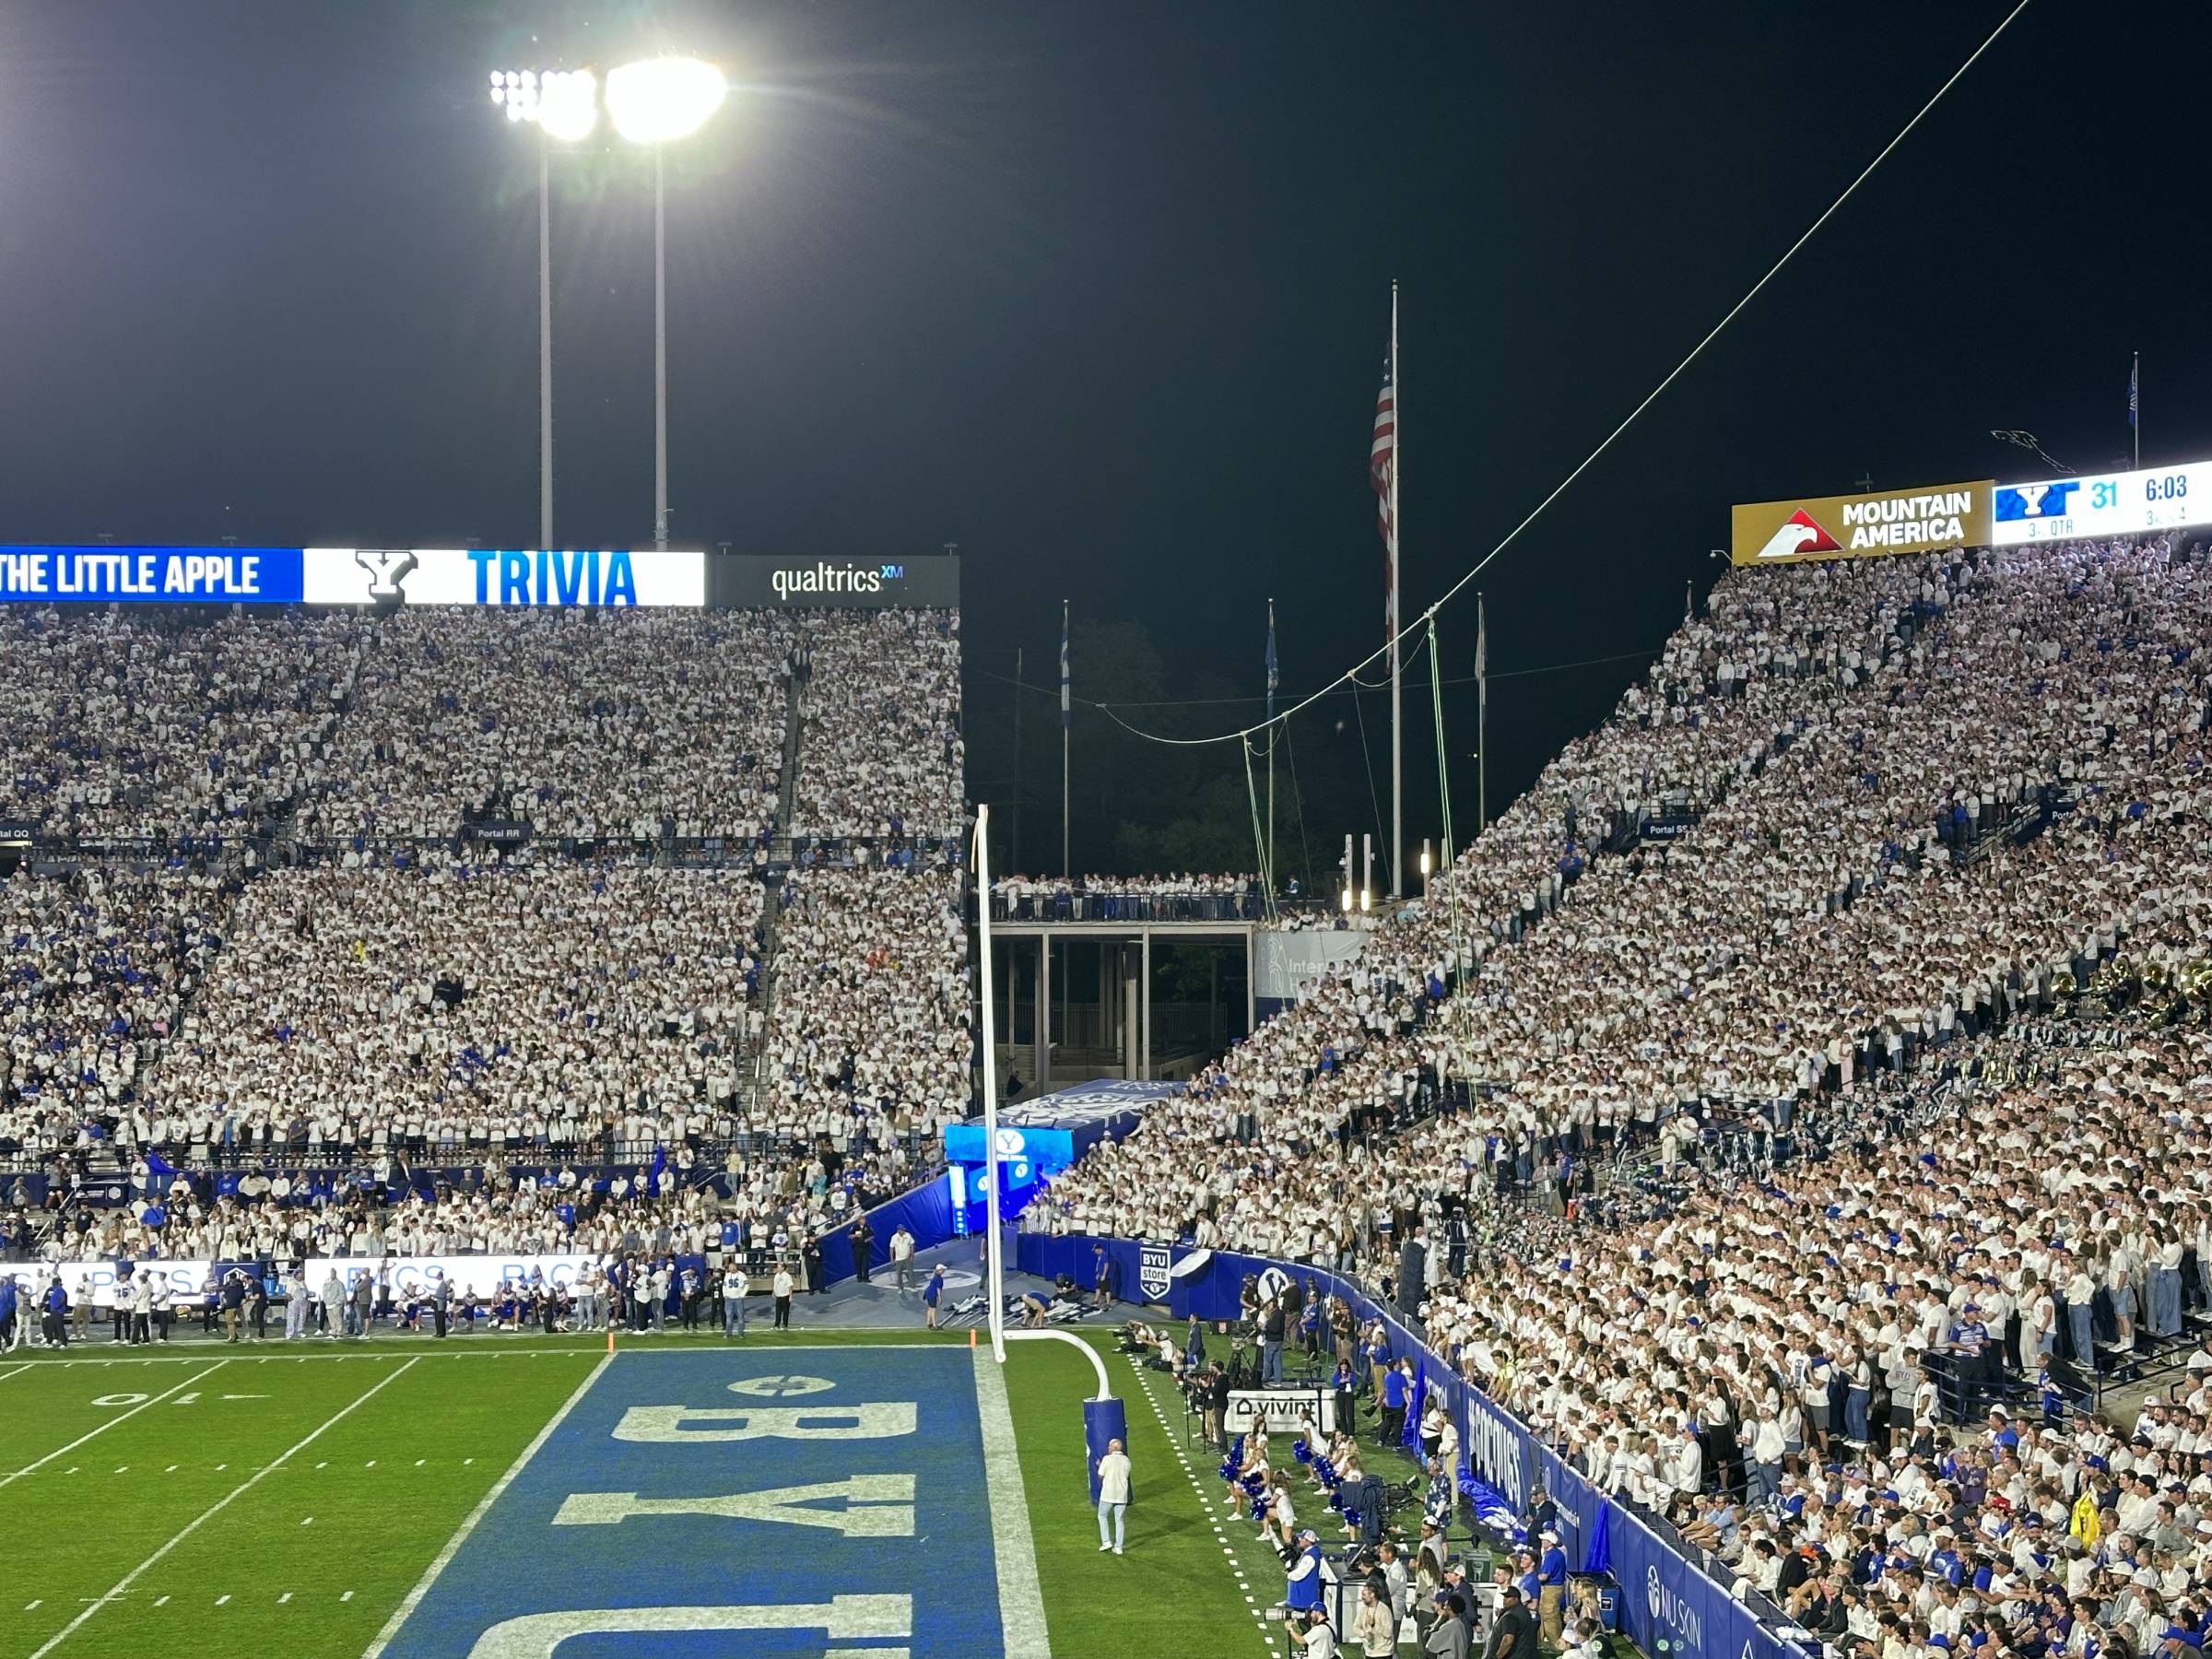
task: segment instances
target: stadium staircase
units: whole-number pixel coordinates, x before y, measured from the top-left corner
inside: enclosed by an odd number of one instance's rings
[[[805,677],[796,673],[788,676],[781,786],[773,835],[779,844],[789,847],[805,728],[804,701]],[[784,890],[780,884],[768,889],[763,909],[760,983],[760,1012],[764,1034],[772,1019],[778,976],[778,934]],[[749,1117],[765,1090],[765,1042],[754,1054],[751,1077],[744,1085],[745,1104]]]

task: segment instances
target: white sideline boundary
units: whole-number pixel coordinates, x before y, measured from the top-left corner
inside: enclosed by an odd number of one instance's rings
[[[378,1659],[487,1513],[618,1357],[612,1349],[601,1355],[590,1372],[472,1510],[366,1649],[362,1659]]]
[[[168,1399],[172,1395],[212,1374],[227,1363],[227,1359],[218,1359],[197,1375],[191,1377],[163,1392],[112,1417],[86,1434],[30,1464],[0,1477],[0,1488],[86,1443],[117,1424]]]
[[[91,1602],[74,1618],[31,1654],[29,1659],[43,1659],[106,1605],[121,1598],[135,1581],[207,1522],[405,1372],[416,1361],[412,1359],[379,1378],[369,1388],[195,1517],[119,1581],[106,1594]]]
[[[987,1347],[973,1349],[975,1382],[994,1547],[997,1569],[1004,1653],[1007,1659],[1049,1659],[1050,1648],[1023,1483],[1006,1387],[998,1361]]]
[[[359,1361],[566,1359],[604,1358],[604,1347],[597,1346],[514,1348],[476,1347],[410,1349],[394,1347],[312,1348],[308,1351],[230,1356],[218,1362],[241,1365]],[[632,1358],[652,1355],[714,1353],[777,1353],[955,1347],[956,1343],[859,1341],[813,1344],[750,1343],[712,1344],[702,1340],[677,1345],[622,1347],[618,1351]],[[23,1362],[23,1370],[205,1363],[204,1354],[38,1359]],[[17,1373],[0,1372],[0,1382]],[[899,1334],[895,1326],[880,1334]]]

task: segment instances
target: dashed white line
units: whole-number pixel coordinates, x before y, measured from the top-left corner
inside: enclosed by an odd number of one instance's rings
[[[88,1607],[29,1655],[29,1659],[42,1659],[88,1620],[107,1599],[118,1596],[201,1527],[274,1471],[375,1395],[417,1362],[412,1358],[380,1378],[357,1397],[200,1513],[119,1581],[103,1603]]]
[[[227,1593],[217,1597],[215,1605],[220,1606],[228,1604],[232,1597]]]
[[[105,1420],[92,1430],[31,1464],[4,1476],[0,1476],[1,1488],[88,1442],[108,1430],[209,1375],[226,1361],[219,1360],[199,1374]]]

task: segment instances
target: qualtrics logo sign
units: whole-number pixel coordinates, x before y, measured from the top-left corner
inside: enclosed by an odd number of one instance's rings
[[[770,582],[778,598],[786,601],[796,595],[811,598],[841,594],[870,594],[879,593],[887,582],[900,581],[905,573],[902,566],[889,563],[874,566],[835,565],[824,560],[811,566],[774,571]]]

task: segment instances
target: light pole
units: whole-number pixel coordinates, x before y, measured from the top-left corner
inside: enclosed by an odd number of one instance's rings
[[[554,548],[553,529],[551,335],[548,138],[575,143],[589,135],[597,121],[596,82],[590,71],[492,71],[489,95],[512,123],[532,122],[538,129],[539,388],[540,392],[540,547]]]
[[[664,147],[667,143],[689,135],[704,124],[726,96],[727,80],[716,66],[695,59],[671,57],[643,60],[614,69],[607,77],[606,107],[616,130],[625,140],[651,147],[654,151],[655,350],[655,442],[654,532],[656,547],[666,547],[668,529],[665,206]]]

